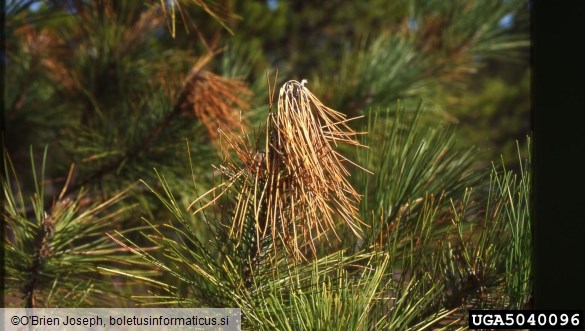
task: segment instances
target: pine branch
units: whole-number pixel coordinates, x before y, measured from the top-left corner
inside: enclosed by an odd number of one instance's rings
[[[40,275],[43,269],[44,260],[51,255],[50,238],[53,234],[55,229],[55,221],[52,216],[45,213],[42,218],[40,226],[38,227],[36,236],[33,242],[33,247],[32,264],[30,267],[29,272],[30,276],[28,282],[23,287],[23,295],[25,303],[25,308],[36,308],[35,300],[35,296]]]
[[[121,263],[135,262],[134,266],[141,265],[130,256],[122,256],[113,243],[103,233],[114,228],[119,220],[125,219],[122,214],[134,206],[130,205],[112,210],[112,205],[120,201],[125,191],[105,201],[97,203],[86,204],[81,193],[73,200],[64,197],[66,189],[63,190],[49,212],[43,208],[45,160],[47,154],[45,149],[40,178],[37,176],[33,162],[33,176],[35,183],[35,193],[30,196],[34,209],[34,216],[29,218],[24,209],[25,200],[14,167],[7,154],[5,156],[5,178],[1,181],[6,205],[3,205],[2,219],[6,221],[6,235],[3,239],[3,251],[10,252],[5,259],[6,285],[6,295],[21,294],[23,306],[30,308],[50,306],[54,304],[68,307],[91,302],[85,300],[102,299],[107,296],[111,301],[116,292],[97,270],[97,265],[116,269]],[[145,273],[137,268],[131,271],[136,274]],[[126,228],[124,233],[132,232],[135,228]],[[15,188],[12,183],[18,183]]]
[[[103,166],[89,176],[82,180],[73,184],[69,189],[69,192],[75,192],[92,182],[101,178],[117,169],[126,161],[134,158],[143,152],[148,151],[151,146],[156,142],[164,130],[175,120],[177,116],[181,114],[182,108],[181,106],[185,99],[185,93],[182,91],[177,101],[174,105],[171,112],[168,113],[154,128],[149,135],[144,138],[142,143],[138,145],[132,150],[128,152],[114,161]]]

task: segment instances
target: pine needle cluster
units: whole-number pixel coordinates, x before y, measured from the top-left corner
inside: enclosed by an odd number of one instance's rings
[[[355,138],[359,133],[351,129],[347,123],[356,118],[348,119],[345,115],[325,106],[301,82],[289,81],[282,86],[279,93],[277,111],[269,113],[266,125],[264,150],[255,150],[247,139],[222,131],[227,144],[235,153],[235,158],[228,158],[220,169],[227,180],[192,203],[198,204],[207,194],[221,192],[209,203],[195,211],[195,213],[212,204],[228,189],[236,189],[239,193],[236,198],[231,232],[237,237],[242,237],[249,214],[255,219],[257,240],[261,241],[268,235],[274,241],[279,240],[298,257],[303,257],[309,248],[315,255],[315,241],[327,236],[327,232],[331,232],[339,239],[335,230],[338,218],[359,236],[361,232],[358,207],[361,197],[348,181],[349,172],[345,164],[355,164],[336,150],[338,144],[363,147]]]

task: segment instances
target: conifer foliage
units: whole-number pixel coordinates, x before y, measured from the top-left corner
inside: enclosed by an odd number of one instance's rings
[[[222,1],[124,1],[12,1],[7,7],[7,79],[2,181],[5,203],[2,208],[5,291],[5,306],[42,307],[236,307],[241,309],[245,330],[374,330],[467,329],[467,309],[520,309],[529,307],[532,292],[530,191],[531,187],[530,138],[517,143],[519,169],[507,169],[508,160],[497,160],[489,169],[477,162],[478,150],[461,140],[448,107],[480,69],[483,60],[516,58],[527,44],[525,34],[500,25],[503,16],[512,15],[520,25],[526,14],[523,2],[397,1],[381,28],[347,27],[346,12],[331,15],[304,1],[271,3]],[[311,28],[323,49],[290,50],[277,35],[281,28],[308,29],[298,21],[307,18],[320,23]],[[354,36],[342,47],[326,38],[341,35]],[[380,15],[353,4],[374,25]],[[272,26],[262,33],[248,24],[254,17],[259,26]],[[381,2],[371,0],[372,8],[387,9]],[[293,45],[308,46],[292,36]],[[342,15],[345,34],[336,15]],[[310,83],[297,76],[306,73]]]

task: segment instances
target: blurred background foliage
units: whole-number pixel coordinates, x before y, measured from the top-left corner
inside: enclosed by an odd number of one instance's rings
[[[485,1],[410,1],[158,0],[11,0],[6,2],[6,38],[2,53],[6,73],[3,144],[6,159],[3,179],[4,195],[13,204],[2,213],[10,227],[4,239],[5,248],[15,251],[29,245],[42,247],[10,257],[11,288],[6,292],[11,304],[49,303],[57,280],[45,279],[27,287],[15,285],[46,267],[80,305],[100,304],[107,295],[101,276],[114,280],[119,299],[108,302],[116,307],[151,301],[131,295],[157,294],[155,305],[186,303],[242,306],[251,326],[284,329],[331,327],[362,327],[419,328],[441,321],[442,326],[465,317],[452,314],[454,307],[520,307],[529,301],[530,253],[528,202],[529,183],[529,148],[525,144],[530,128],[529,2],[517,0]],[[371,149],[339,148],[375,174],[353,173],[350,180],[363,197],[359,216],[370,225],[362,239],[340,230],[340,242],[318,243],[321,254],[312,264],[291,265],[285,258],[251,268],[246,258],[257,243],[233,243],[222,225],[229,224],[229,211],[219,206],[206,213],[190,213],[185,207],[219,181],[221,174],[217,167],[228,152],[217,129],[250,134],[261,141],[269,104],[267,76],[277,80],[277,89],[283,81],[307,79],[306,86],[327,106],[351,116],[366,116],[349,124],[358,131],[368,131],[362,142]],[[98,255],[96,265],[64,248],[68,243],[63,235],[54,235],[63,252],[44,248],[55,230],[47,230],[58,211],[74,223],[72,230],[82,246]],[[319,307],[330,302],[345,302],[374,317],[366,322],[361,319],[327,321]],[[127,257],[123,267],[111,262],[112,245],[139,250],[137,262]],[[85,234],[83,208],[91,208],[102,222]],[[391,309],[381,304],[386,290],[397,296]],[[291,270],[289,277],[271,274],[269,267]],[[277,284],[290,283],[291,291],[284,294]],[[334,294],[321,296],[320,286],[328,286]],[[228,267],[245,270],[244,275],[227,273]],[[251,274],[268,283],[264,286],[252,283]],[[289,313],[316,317],[309,323]],[[197,278],[197,266],[205,266],[206,276]],[[75,261],[88,268],[71,269]],[[87,281],[81,289],[75,279]]]
[[[16,161],[23,162],[29,145],[60,144],[49,155],[49,165],[62,168],[54,170],[63,174],[71,161],[82,161],[94,173],[105,167],[109,171],[150,172],[140,168],[141,158],[149,148],[153,160],[173,160],[162,150],[143,144],[178,96],[174,95],[197,58],[210,51],[221,53],[206,65],[208,69],[223,75],[242,79],[254,92],[253,109],[262,108],[266,100],[265,71],[278,68],[280,79],[305,79],[326,105],[350,114],[362,114],[373,106],[388,106],[397,100],[418,102],[422,100],[430,112],[450,123],[459,123],[461,139],[485,150],[483,161],[497,159],[502,152],[510,162],[514,162],[514,141],[529,134],[529,110],[528,3],[524,1],[469,2],[460,0],[446,5],[443,1],[372,1],[358,2],[336,1],[232,1],[210,2],[206,6],[219,13],[211,16],[195,1],[177,2],[173,39],[170,0],[162,13],[158,2],[126,1],[117,2],[69,0],[65,1],[7,1],[7,33],[5,61],[9,83],[6,90],[6,147]],[[181,146],[180,136],[198,139],[205,135],[192,133],[198,122],[170,121],[173,126],[188,125],[191,133],[184,135],[175,130],[163,130],[162,134],[174,132]],[[141,176],[123,176],[134,180]],[[65,161],[51,163],[51,158]],[[256,118],[253,112],[245,116]]]

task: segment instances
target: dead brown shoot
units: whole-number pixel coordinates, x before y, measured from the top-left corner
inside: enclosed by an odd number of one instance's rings
[[[185,114],[192,114],[196,116],[206,128],[211,138],[216,138],[218,134],[218,128],[229,130],[234,130],[238,128],[242,125],[241,112],[249,109],[247,98],[251,93],[244,83],[233,79],[219,76],[203,69],[196,63],[185,81],[185,85],[183,89],[184,97],[181,107]]]
[[[270,191],[279,193],[274,195],[272,208],[268,209],[268,219],[274,238],[279,230],[290,240],[295,252],[300,253],[300,248],[307,245],[314,251],[314,241],[331,230],[336,235],[336,219],[342,220],[356,235],[360,235],[360,221],[358,215],[358,205],[361,199],[360,195],[356,192],[347,179],[350,174],[344,165],[346,159],[334,149],[340,143],[362,146],[354,137],[358,134],[349,127],[345,115],[325,106],[302,84],[295,81],[288,81],[280,90],[278,102],[278,111],[270,117],[271,136],[270,140],[270,163],[275,170],[270,173],[274,187]],[[291,222],[291,226],[283,225],[283,220]],[[288,233],[291,229],[297,233]]]
[[[308,252],[316,253],[316,242],[331,233],[338,237],[336,227],[339,221],[346,224],[356,236],[360,236],[362,223],[358,215],[358,205],[361,198],[346,178],[351,175],[344,165],[351,162],[335,150],[338,143],[363,147],[356,139],[356,135],[361,134],[352,130],[345,115],[325,106],[303,84],[290,80],[280,89],[277,111],[269,114],[266,124],[266,144],[264,149],[259,149],[260,141],[253,147],[246,135],[240,136],[220,131],[233,154],[219,170],[224,174],[225,181],[194,202],[208,205],[216,202],[218,197],[231,190],[235,199],[233,209],[232,234],[241,239],[245,226],[251,216],[256,222],[257,241],[270,236],[273,242],[279,241],[297,258],[305,258]],[[200,201],[213,192],[215,198],[206,204]]]

